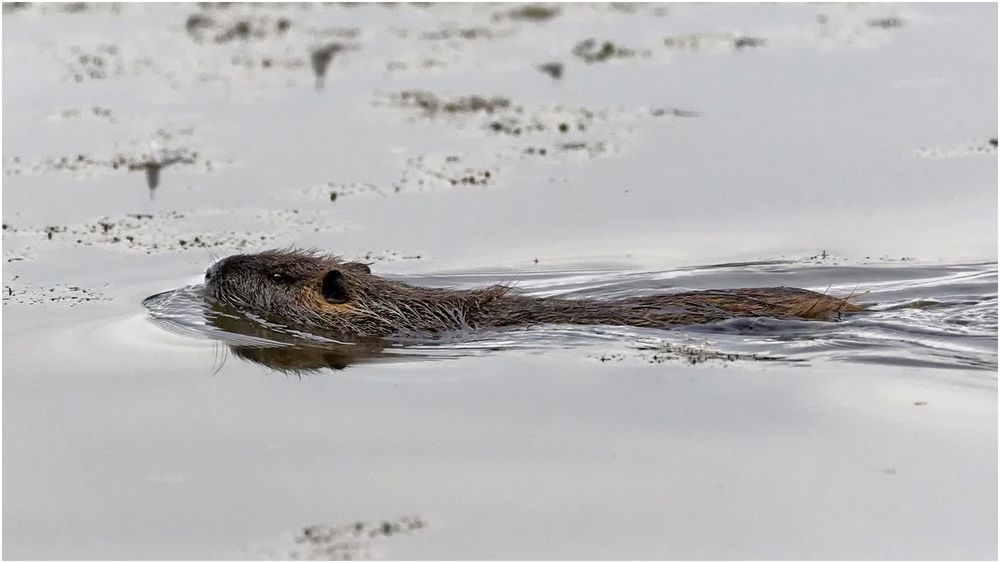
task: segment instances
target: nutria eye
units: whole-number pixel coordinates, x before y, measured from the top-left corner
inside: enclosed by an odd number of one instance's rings
[[[291,280],[287,276],[281,273],[273,273],[271,276],[272,281],[279,283],[285,283]]]

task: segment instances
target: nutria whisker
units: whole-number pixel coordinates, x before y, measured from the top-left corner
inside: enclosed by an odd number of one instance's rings
[[[833,284],[830,284],[817,298],[815,302],[808,308],[802,312],[797,315],[808,319],[808,315],[811,310],[820,303],[823,298],[827,297],[829,291]]]
[[[221,343],[216,343],[213,350],[213,370],[211,374],[213,377],[221,371],[225,364],[228,357],[228,347],[220,344]]]

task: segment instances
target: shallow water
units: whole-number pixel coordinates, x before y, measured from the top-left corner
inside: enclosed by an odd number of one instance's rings
[[[997,558],[997,46],[995,5],[581,5],[524,14],[505,6],[210,6],[123,5],[5,7],[3,21],[3,320],[4,556],[8,558]],[[504,331],[463,331],[432,339],[345,346],[207,307],[198,290],[203,271],[218,256],[290,245],[321,248],[373,264],[374,272],[413,284],[469,288],[504,282],[532,295],[603,299],[688,289],[790,285],[853,298],[870,309],[835,324],[757,319],[667,330],[550,326]],[[315,55],[337,42],[319,88]],[[559,79],[537,67],[561,62]]]

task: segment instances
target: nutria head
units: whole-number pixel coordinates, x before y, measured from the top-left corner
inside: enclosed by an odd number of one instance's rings
[[[307,251],[272,250],[256,254],[234,255],[217,261],[205,272],[205,289],[209,296],[228,303],[244,311],[270,318],[300,320],[320,312],[336,312],[328,306],[349,304],[353,293],[352,286],[359,287],[364,283],[358,276],[370,276],[370,269],[366,264],[338,261],[335,257]]]
[[[208,296],[227,303],[244,312],[290,325],[318,329],[352,337],[379,337],[408,332],[431,332],[471,326],[473,313],[480,311],[485,304],[505,294],[506,287],[469,291],[454,291],[410,286],[373,275],[366,264],[341,261],[335,257],[314,252],[293,250],[271,250],[263,253],[231,256],[214,263],[205,274],[205,289]]]

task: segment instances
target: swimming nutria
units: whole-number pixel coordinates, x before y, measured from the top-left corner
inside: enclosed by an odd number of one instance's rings
[[[272,250],[256,254],[236,255],[217,261],[206,271],[206,294],[244,311],[293,326],[310,327],[353,337],[383,337],[404,333],[433,333],[452,329],[520,326],[550,323],[593,325],[620,325],[657,328],[714,322],[736,317],[763,317],[832,320],[847,312],[855,312],[863,309],[840,299],[806,290],[785,287],[712,290],[606,300],[548,298],[521,295],[504,286],[465,290],[417,287],[374,276],[366,264],[341,261],[334,256],[299,250]]]

